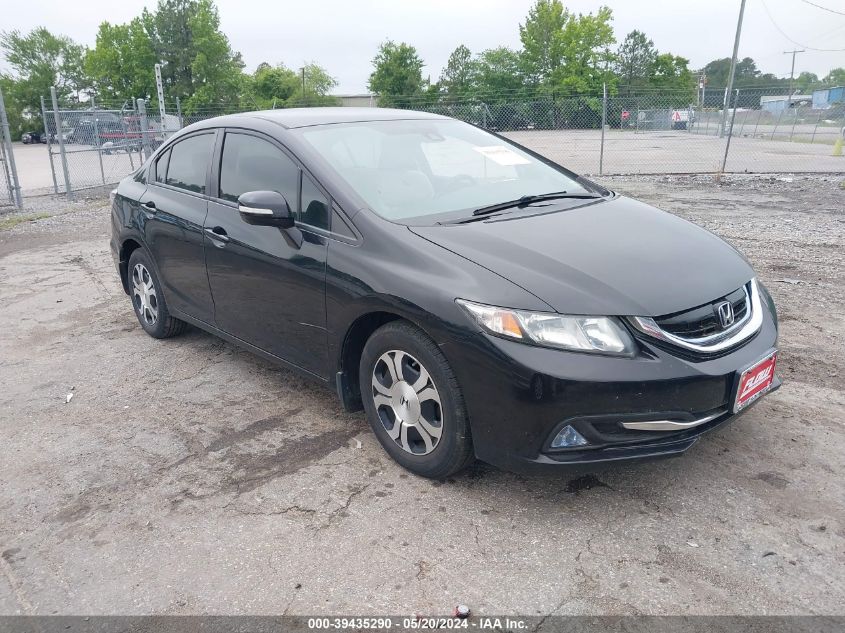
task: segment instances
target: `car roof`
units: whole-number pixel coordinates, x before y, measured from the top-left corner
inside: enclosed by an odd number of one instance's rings
[[[432,113],[410,110],[370,107],[315,107],[311,108],[293,108],[257,111],[226,115],[205,120],[191,127],[195,129],[203,127],[212,127],[230,124],[243,124],[245,119],[261,119],[275,123],[285,128],[293,128],[355,122],[376,121],[441,119],[449,118]]]

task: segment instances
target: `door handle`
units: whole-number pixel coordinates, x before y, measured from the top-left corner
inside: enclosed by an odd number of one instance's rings
[[[206,228],[205,231],[210,238],[215,242],[217,246],[222,246],[230,240],[226,232],[222,227],[217,226],[212,228]]]

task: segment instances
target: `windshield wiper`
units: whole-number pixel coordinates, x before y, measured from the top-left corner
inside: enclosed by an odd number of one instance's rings
[[[498,211],[516,207],[522,207],[542,201],[558,199],[599,199],[603,197],[599,195],[587,192],[581,193],[571,193],[564,191],[559,192],[535,195],[527,195],[520,198],[479,208],[473,211],[472,216],[481,216],[490,214]]]

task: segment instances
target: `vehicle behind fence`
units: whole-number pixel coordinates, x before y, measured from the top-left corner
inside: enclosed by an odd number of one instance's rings
[[[383,104],[436,113],[457,118],[507,137],[575,171],[589,175],[748,172],[845,172],[840,141],[845,133],[845,106],[840,97],[822,101],[763,90],[736,90],[730,108],[721,108],[724,90],[709,89],[703,93],[654,91],[628,95],[547,95],[531,98],[496,95],[458,100],[442,97],[434,104],[429,97],[381,100]],[[183,114],[178,103],[167,104],[163,115],[158,106],[141,100],[117,104],[101,104],[94,101],[55,109],[47,99],[43,112],[55,192],[113,184],[138,167],[162,142],[180,128],[197,121],[232,112],[212,108]]]
[[[127,102],[117,105],[103,106],[92,99],[84,104],[55,107],[51,101],[42,100],[43,120],[52,175],[54,193],[58,193],[114,184],[139,167],[167,137],[182,127],[179,117],[175,115],[148,114],[146,101]]]

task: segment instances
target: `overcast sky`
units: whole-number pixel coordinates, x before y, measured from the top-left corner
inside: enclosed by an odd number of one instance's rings
[[[387,38],[415,45],[426,64],[423,72],[436,80],[452,49],[464,42],[474,53],[503,44],[519,48],[518,24],[525,19],[531,0],[217,0],[223,29],[235,50],[240,50],[250,71],[261,62],[282,63],[295,69],[308,60],[318,62],[340,81],[336,93],[364,93],[373,57],[379,43]],[[715,58],[731,56],[740,0],[636,0],[597,2],[573,0],[563,4],[573,12],[593,12],[604,3],[611,7],[618,41],[634,28],[644,31],[661,51],[688,57],[694,70]],[[788,77],[792,57],[782,52],[796,48],[845,49],[845,16],[815,8],[803,0],[747,0],[739,57],[752,56],[762,71]],[[105,21],[122,23],[139,14],[143,6],[154,7],[156,2],[140,0],[83,0],[79,2],[48,0],[4,1],[0,29],[29,30],[39,24],[91,46],[99,23]],[[795,75],[806,70],[824,77],[832,67],[845,66],[845,51],[808,51],[797,56]],[[812,0],[816,4],[845,13],[845,0]]]

